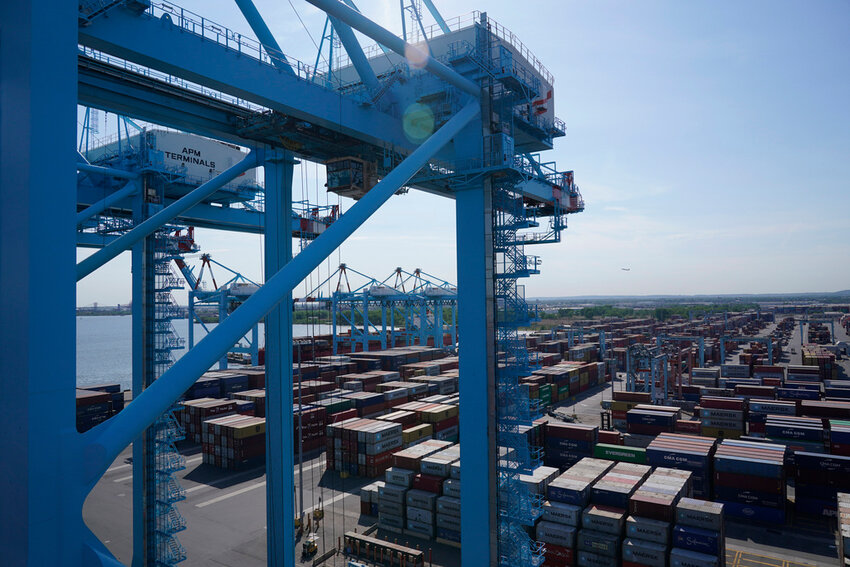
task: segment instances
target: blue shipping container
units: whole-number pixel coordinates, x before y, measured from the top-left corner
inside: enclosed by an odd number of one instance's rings
[[[785,507],[777,508],[769,508],[716,499],[716,501],[724,504],[724,511],[727,515],[739,518],[750,520],[755,522],[773,524],[785,524]]]
[[[709,555],[717,555],[722,548],[722,542],[720,534],[714,531],[689,526],[675,525],[673,529],[673,541],[675,547],[686,549]]]

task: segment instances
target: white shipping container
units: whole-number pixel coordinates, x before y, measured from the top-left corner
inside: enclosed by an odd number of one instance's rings
[[[720,567],[720,562],[716,556],[709,555],[677,548],[673,548],[670,553],[670,567]]]
[[[190,178],[204,182],[214,177],[243,159],[248,155],[237,146],[191,134],[161,130],[151,130],[146,133],[148,141],[150,159],[154,164],[176,172],[184,172]],[[256,169],[251,169],[223,187],[228,189],[256,185]]]
[[[633,538],[645,541],[667,545],[670,539],[670,525],[669,523],[647,518],[629,516],[626,521],[626,533],[629,538]]]
[[[406,512],[407,519],[424,523],[432,526],[434,522],[434,511],[408,506]]]
[[[535,540],[569,548],[575,547],[577,529],[575,527],[546,521],[540,521],[537,526]]]
[[[443,483],[443,495],[452,497],[456,498],[460,498],[460,481],[455,479],[446,479]]]
[[[547,521],[578,527],[581,519],[582,508],[579,506],[558,502],[550,502],[548,501],[543,503],[543,513],[542,518]]]
[[[667,563],[667,550],[666,546],[661,544],[633,539],[627,539],[623,541],[622,548],[623,560],[644,565],[648,567],[666,567]]]

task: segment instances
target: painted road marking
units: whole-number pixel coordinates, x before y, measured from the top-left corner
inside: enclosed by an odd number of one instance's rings
[[[243,488],[223,495],[197,504],[196,507],[201,508],[223,501],[230,498],[250,491],[266,485],[266,481],[262,481]]]
[[[769,556],[749,552],[728,550],[727,553],[727,567],[815,567],[809,564],[793,562]]]
[[[202,508],[222,501],[247,492],[266,485],[266,481],[264,480],[256,483],[228,493],[197,504],[196,507]],[[324,463],[318,463],[304,470],[308,470],[322,466],[324,466]],[[188,490],[186,491],[197,490],[203,487],[207,487],[211,485],[201,485]],[[331,503],[337,501],[341,497],[337,497],[328,501]],[[344,497],[349,495],[347,493],[341,496]]]
[[[216,481],[209,484],[200,484],[185,490],[186,494],[207,488],[213,488],[235,478],[245,475],[254,471],[250,470],[247,470],[218,479]],[[304,472],[324,466],[324,463],[317,463],[309,467],[304,467]],[[299,472],[295,469],[295,477]]]
[[[196,456],[198,457],[193,457],[186,460],[186,464],[188,465],[202,460],[203,456]],[[112,480],[116,483],[120,483],[132,479],[133,475],[131,475]],[[121,465],[112,469],[108,469],[107,472],[111,470],[117,470],[124,467],[131,467],[133,464],[128,464],[124,465]]]

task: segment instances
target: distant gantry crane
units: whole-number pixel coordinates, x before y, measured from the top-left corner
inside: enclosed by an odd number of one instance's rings
[[[554,77],[515,35],[483,12],[445,21],[430,0],[402,2],[402,38],[373,22],[348,0],[305,0],[328,15],[317,66],[287,56],[252,0],[235,0],[255,39],[167,1],[129,0],[56,3],[48,10],[33,0],[0,3],[0,15],[11,40],[0,42],[0,80],[17,88],[0,90],[0,186],[16,189],[0,192],[0,296],[16,302],[0,310],[1,365],[14,379],[0,399],[0,416],[16,425],[16,434],[0,436],[4,482],[16,487],[0,510],[0,544],[10,564],[118,565],[113,555],[84,524],[81,512],[85,498],[117,457],[132,443],[134,566],[173,565],[187,556],[175,535],[185,524],[174,507],[183,494],[170,475],[183,465],[172,444],[181,434],[171,426],[170,410],[183,393],[262,319],[266,320],[266,532],[268,565],[290,565],[294,557],[293,432],[291,375],[292,291],[391,197],[412,189],[454,199],[457,222],[457,320],[459,324],[461,454],[465,478],[475,478],[461,492],[462,567],[540,565],[544,549],[525,530],[541,512],[540,501],[518,478],[539,465],[539,452],[521,432],[540,412],[517,379],[534,368],[518,331],[533,319],[521,280],[541,272],[541,258],[526,252],[529,245],[560,242],[568,215],[585,209],[572,173],[540,158],[567,129],[554,113]],[[114,417],[81,434],[73,430],[75,331],[73,286],[127,250],[132,255],[133,401]],[[264,281],[176,362],[170,352],[181,343],[169,327],[176,308],[169,295],[181,282],[170,266],[182,252],[175,232],[190,226],[263,235]],[[326,165],[329,192],[357,201],[346,211],[293,201],[293,171],[299,159]],[[75,145],[76,105],[122,116],[119,139]],[[50,319],[51,357],[36,356],[32,337],[43,336]],[[414,322],[427,335],[445,327],[425,309]],[[439,284],[420,290],[429,301],[456,301]],[[96,250],[77,264],[77,246]],[[377,43],[361,48],[362,35]],[[293,255],[295,233],[302,249]],[[55,261],[42,261],[47,248]]]
[[[370,343],[378,343],[381,350],[394,346],[431,345],[440,348],[455,348],[457,340],[457,286],[417,269],[410,273],[399,267],[383,280],[378,280],[342,264],[302,300],[296,300],[296,305],[315,305],[318,301],[330,308],[334,353],[343,352],[370,351]],[[323,299],[319,294],[322,288],[335,277],[338,282],[330,297]],[[365,282],[352,289],[348,273],[358,276]],[[380,311],[380,320],[373,320],[369,312],[374,309]]]

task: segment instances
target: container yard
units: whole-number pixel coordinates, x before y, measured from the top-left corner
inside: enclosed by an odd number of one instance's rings
[[[81,0],[77,3],[24,0],[0,3],[0,318],[2,385],[0,400],[0,566],[120,567],[812,567],[849,565],[850,551],[850,290],[831,292],[847,283],[843,156],[846,134],[846,5],[737,5],[735,17],[709,3],[606,6],[548,0],[530,6],[487,0],[467,14],[443,15],[451,3],[425,0],[355,4],[349,0],[199,2],[195,0]]]
[[[539,509],[527,533],[544,546],[544,565],[784,565],[836,565],[843,552],[839,511],[850,470],[850,399],[841,398],[842,383],[794,361],[786,344],[775,365],[738,365],[739,357],[683,375],[683,396],[671,381],[665,403],[654,403],[642,384],[628,392],[624,373],[606,373],[613,363],[547,359],[548,363],[521,380],[540,402],[541,416],[521,431],[531,446],[539,448],[540,466],[518,478]],[[317,556],[331,547],[340,551],[323,563],[344,565],[349,559],[377,565],[393,545],[397,552],[421,553],[425,564],[459,566],[462,477],[458,386],[464,383],[453,358],[439,349],[417,349],[436,370],[427,375],[409,353],[392,349],[367,353],[382,369],[362,367],[366,352],[303,361],[299,370],[302,405],[294,408],[295,447],[305,455],[296,487],[304,492],[305,525],[319,535]],[[240,371],[253,374],[246,388],[262,383],[262,368],[252,367],[209,372],[187,391],[176,415],[188,434],[180,449],[192,464],[188,480],[189,520],[219,508],[248,513],[259,494],[264,470],[254,447],[264,448],[264,391],[261,387],[224,393],[221,385],[239,383]],[[116,482],[98,486],[95,506],[105,506],[117,489],[132,482],[115,470]],[[262,547],[259,534],[238,544],[230,534],[231,548]],[[529,333],[525,343],[554,351],[540,333]],[[212,391],[217,379],[220,399],[192,398]],[[246,523],[260,530],[262,515]],[[835,364],[846,377],[846,359]],[[809,400],[796,393],[807,391],[817,394]],[[241,564],[255,564],[239,554]]]

